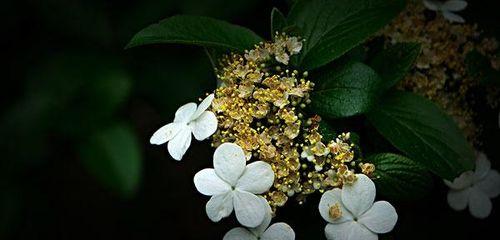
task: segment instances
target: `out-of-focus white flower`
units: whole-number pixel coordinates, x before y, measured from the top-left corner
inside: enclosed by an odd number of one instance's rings
[[[452,182],[448,181],[444,183],[450,187],[450,191],[448,192],[447,199],[449,206],[456,211],[464,210],[468,205],[470,214],[477,218],[484,218],[488,217],[492,209],[492,203],[490,199],[496,197],[500,194],[500,175],[498,171],[491,169],[491,164],[484,153],[479,152],[477,157],[475,171],[468,171],[463,173]]]
[[[224,237],[223,240],[281,240],[295,240],[295,234],[292,228],[287,224],[282,222],[273,224],[274,225],[269,226],[271,222],[272,218],[272,212],[270,206],[264,198],[261,199],[267,207],[266,215],[263,221],[260,225],[255,228],[250,228],[248,229],[240,227],[234,228],[227,232]]]
[[[378,240],[378,234],[387,233],[393,229],[397,221],[398,216],[395,209],[390,203],[383,201],[374,202],[376,191],[373,181],[365,175],[361,174],[357,174],[357,180],[351,185],[344,185],[341,191],[337,188],[326,192],[322,195],[319,206],[319,212],[324,219],[329,222],[325,229],[325,234],[327,239],[340,240]]]
[[[462,0],[449,0],[445,2],[443,2],[435,0],[423,0],[424,5],[430,10],[441,12],[446,19],[451,22],[455,22],[464,23],[465,21],[462,17],[454,13],[455,12],[464,10],[467,6],[467,2]]]
[[[231,214],[234,209],[237,219],[241,224],[247,227],[256,227],[262,223],[265,217],[268,206],[267,202],[263,202],[260,197],[254,194],[261,194],[269,190],[274,181],[274,173],[270,165],[262,161],[257,161],[247,165],[244,152],[241,147],[233,143],[224,143],[215,150],[213,161],[214,168],[204,169],[198,172],[194,177],[194,183],[197,190],[203,195],[212,196],[206,205],[206,211],[208,216],[212,221],[217,222]]]
[[[168,142],[168,151],[174,160],[181,160],[191,143],[191,134],[193,134],[196,139],[200,141],[205,139],[212,135],[217,129],[217,119],[214,113],[206,110],[211,104],[214,98],[214,94],[211,94],[202,101],[198,107],[196,103],[188,103],[182,106],[176,111],[174,121],[162,127],[156,131],[150,139],[150,143],[158,145]]]

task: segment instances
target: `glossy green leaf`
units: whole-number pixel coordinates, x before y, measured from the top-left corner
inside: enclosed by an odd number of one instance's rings
[[[420,44],[414,43],[397,43],[399,44],[392,45],[375,55],[369,64],[380,76],[384,81],[384,89],[389,89],[395,85],[398,82],[404,78],[406,74],[410,69],[413,65],[421,50]]]
[[[122,197],[130,197],[135,193],[139,184],[141,177],[141,173],[142,159],[140,151],[140,147],[132,130],[128,127],[124,125],[116,125],[99,132],[91,136],[87,143],[83,144],[80,150],[80,155],[84,165],[90,173],[96,177],[104,186],[119,193]]]
[[[432,178],[428,171],[423,167],[410,159],[400,155],[392,153],[382,153],[369,156],[366,161],[375,164],[374,181],[377,187],[377,193],[391,200],[412,200],[421,198],[429,191],[432,186]]]
[[[386,25],[405,7],[405,0],[337,0],[333,1],[327,0],[299,0],[292,8],[288,17],[288,24],[294,24],[301,30],[302,36],[306,40],[301,58],[299,62],[301,67],[308,70],[320,67],[334,60],[361,43],[370,36]]]
[[[449,180],[453,179],[463,172],[473,168],[474,152],[453,119],[439,109],[435,104],[428,100],[415,94],[403,92],[396,92],[385,97],[383,102],[366,115],[370,121],[381,134],[394,146],[404,153],[413,160],[424,166],[432,172],[441,177]]]
[[[377,100],[379,96],[380,90],[381,80],[375,71],[366,65],[361,63],[350,63],[340,68],[329,69],[317,77],[318,82],[317,86],[311,96],[311,103],[310,107],[313,112],[324,117],[334,118],[347,117],[360,114],[368,111]]]
[[[151,44],[173,43],[182,44],[195,45],[207,47],[219,47],[227,49],[242,51],[251,48],[262,40],[257,34],[246,28],[211,18],[198,16],[194,16],[179,15],[165,19],[142,30],[134,36],[127,46],[127,48]]]
[[[287,22],[286,18],[280,10],[276,8],[273,8],[271,14],[271,35],[274,39],[276,32],[282,32],[283,29],[287,26]]]

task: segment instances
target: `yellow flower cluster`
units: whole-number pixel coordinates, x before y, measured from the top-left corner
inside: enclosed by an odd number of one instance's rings
[[[470,92],[478,86],[479,80],[467,75],[465,58],[473,49],[490,58],[492,67],[500,70],[500,58],[495,55],[498,45],[495,39],[481,38],[477,26],[468,24],[458,24],[449,22],[440,14],[427,10],[420,0],[408,2],[407,7],[394,22],[385,28],[381,34],[385,39],[386,45],[403,42],[416,42],[421,44],[422,50],[412,70],[400,84],[399,88],[417,93],[435,102],[454,118],[471,143],[480,144],[477,138],[480,128],[474,122],[474,112],[471,105]],[[497,106],[500,95],[499,89],[489,88],[487,98],[492,107]]]
[[[212,146],[216,147],[225,142],[234,142],[243,148],[249,161],[257,159],[268,162],[272,167],[275,174],[275,179],[272,189],[265,195],[273,209],[285,204],[289,198],[295,196],[303,203],[305,196],[314,192],[342,186],[343,182],[353,182],[355,178],[354,170],[349,169],[357,167],[353,160],[355,158],[349,133],[343,134],[336,139],[329,142],[322,142],[322,136],[318,130],[321,119],[317,116],[307,117],[304,108],[311,102],[309,95],[315,85],[307,79],[308,74],[288,69],[287,65],[290,56],[299,53],[302,45],[298,38],[277,34],[274,42],[261,43],[243,55],[233,54],[223,57],[217,70],[217,75],[220,85],[215,92],[212,108],[216,114],[219,124],[217,132],[213,136]]]

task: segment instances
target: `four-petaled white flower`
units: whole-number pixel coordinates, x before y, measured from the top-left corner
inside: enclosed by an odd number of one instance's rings
[[[188,103],[182,106],[176,111],[174,121],[162,127],[156,131],[150,139],[150,143],[158,145],[168,142],[168,151],[174,160],[181,160],[188,148],[191,142],[191,134],[193,134],[196,139],[200,141],[205,139],[212,135],[217,129],[217,119],[214,113],[206,110],[211,104],[214,98],[214,94],[211,94],[202,101],[198,107],[197,107],[196,103]]]
[[[462,0],[449,0],[445,2],[441,2],[436,0],[423,0],[424,5],[430,10],[435,11],[441,12],[445,18],[451,22],[455,22],[464,23],[465,21],[462,17],[452,12],[455,12],[463,10],[467,7],[467,2]]]
[[[393,229],[397,221],[398,216],[393,206],[389,203],[385,201],[380,201],[374,202],[376,191],[373,181],[365,175],[361,174],[357,174],[357,180],[351,185],[344,185],[341,191],[337,188],[326,192],[322,195],[319,206],[319,212],[324,219],[329,222],[325,229],[325,234],[327,239],[342,240],[378,240],[378,233],[387,233]]]
[[[270,206],[264,198],[261,199],[267,207],[266,215],[263,221],[260,225],[255,228],[250,228],[248,229],[240,227],[234,228],[227,232],[224,237],[223,240],[281,240],[295,240],[295,234],[292,228],[287,224],[282,222],[273,224],[274,225],[269,226],[271,222],[272,218],[272,212]]]
[[[245,154],[241,147],[233,143],[224,143],[215,150],[213,162],[214,169],[204,169],[198,172],[194,177],[194,183],[196,188],[200,193],[211,197],[206,206],[206,211],[208,216],[212,221],[217,222],[231,214],[234,208],[237,220],[244,226],[253,228],[262,223],[265,217],[267,208],[267,202],[263,202],[260,197],[254,194],[261,194],[269,190],[274,181],[274,173],[270,165],[262,161],[257,161],[246,165],[246,159]]]
[[[458,211],[463,210],[468,206],[470,214],[477,218],[486,218],[490,213],[492,209],[492,203],[490,199],[496,197],[500,194],[500,175],[498,171],[491,169],[491,164],[484,153],[478,153],[476,164],[475,171],[468,171],[463,173],[452,182],[446,181],[445,182],[450,188],[447,197],[447,201],[451,208]]]

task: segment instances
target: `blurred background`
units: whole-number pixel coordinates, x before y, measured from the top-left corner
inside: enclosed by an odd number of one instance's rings
[[[171,121],[178,106],[198,98],[215,87],[215,78],[209,61],[201,48],[173,45],[151,46],[128,50],[124,50],[125,43],[140,29],[174,14],[190,14],[210,16],[248,27],[264,37],[269,38],[269,16],[273,5],[287,13],[289,4],[288,0],[161,0],[124,1],[110,0],[78,0],[3,1],[0,11],[2,18],[2,93],[0,97],[0,239],[221,239],[225,232],[237,225],[233,218],[228,218],[219,223],[212,223],[205,215],[205,204],[208,198],[197,193],[191,179],[198,170],[211,166],[213,151],[207,142],[194,141],[183,161],[178,163],[170,158],[165,147],[149,145],[149,138],[156,129]],[[454,212],[446,205],[446,189],[437,178],[433,192],[416,203],[395,202],[400,218],[395,231],[382,238],[389,239],[477,239],[497,233],[496,223],[500,218],[500,202],[496,199],[491,217],[485,220],[475,220],[466,212]],[[292,201],[278,213],[277,221],[286,221],[295,229],[298,239],[324,239],[323,229],[325,224],[317,212],[318,196],[313,196],[305,206],[299,206]],[[488,34],[498,36],[499,25],[495,0],[472,2],[463,15],[470,22],[477,22]],[[499,160],[497,155],[490,160]]]

